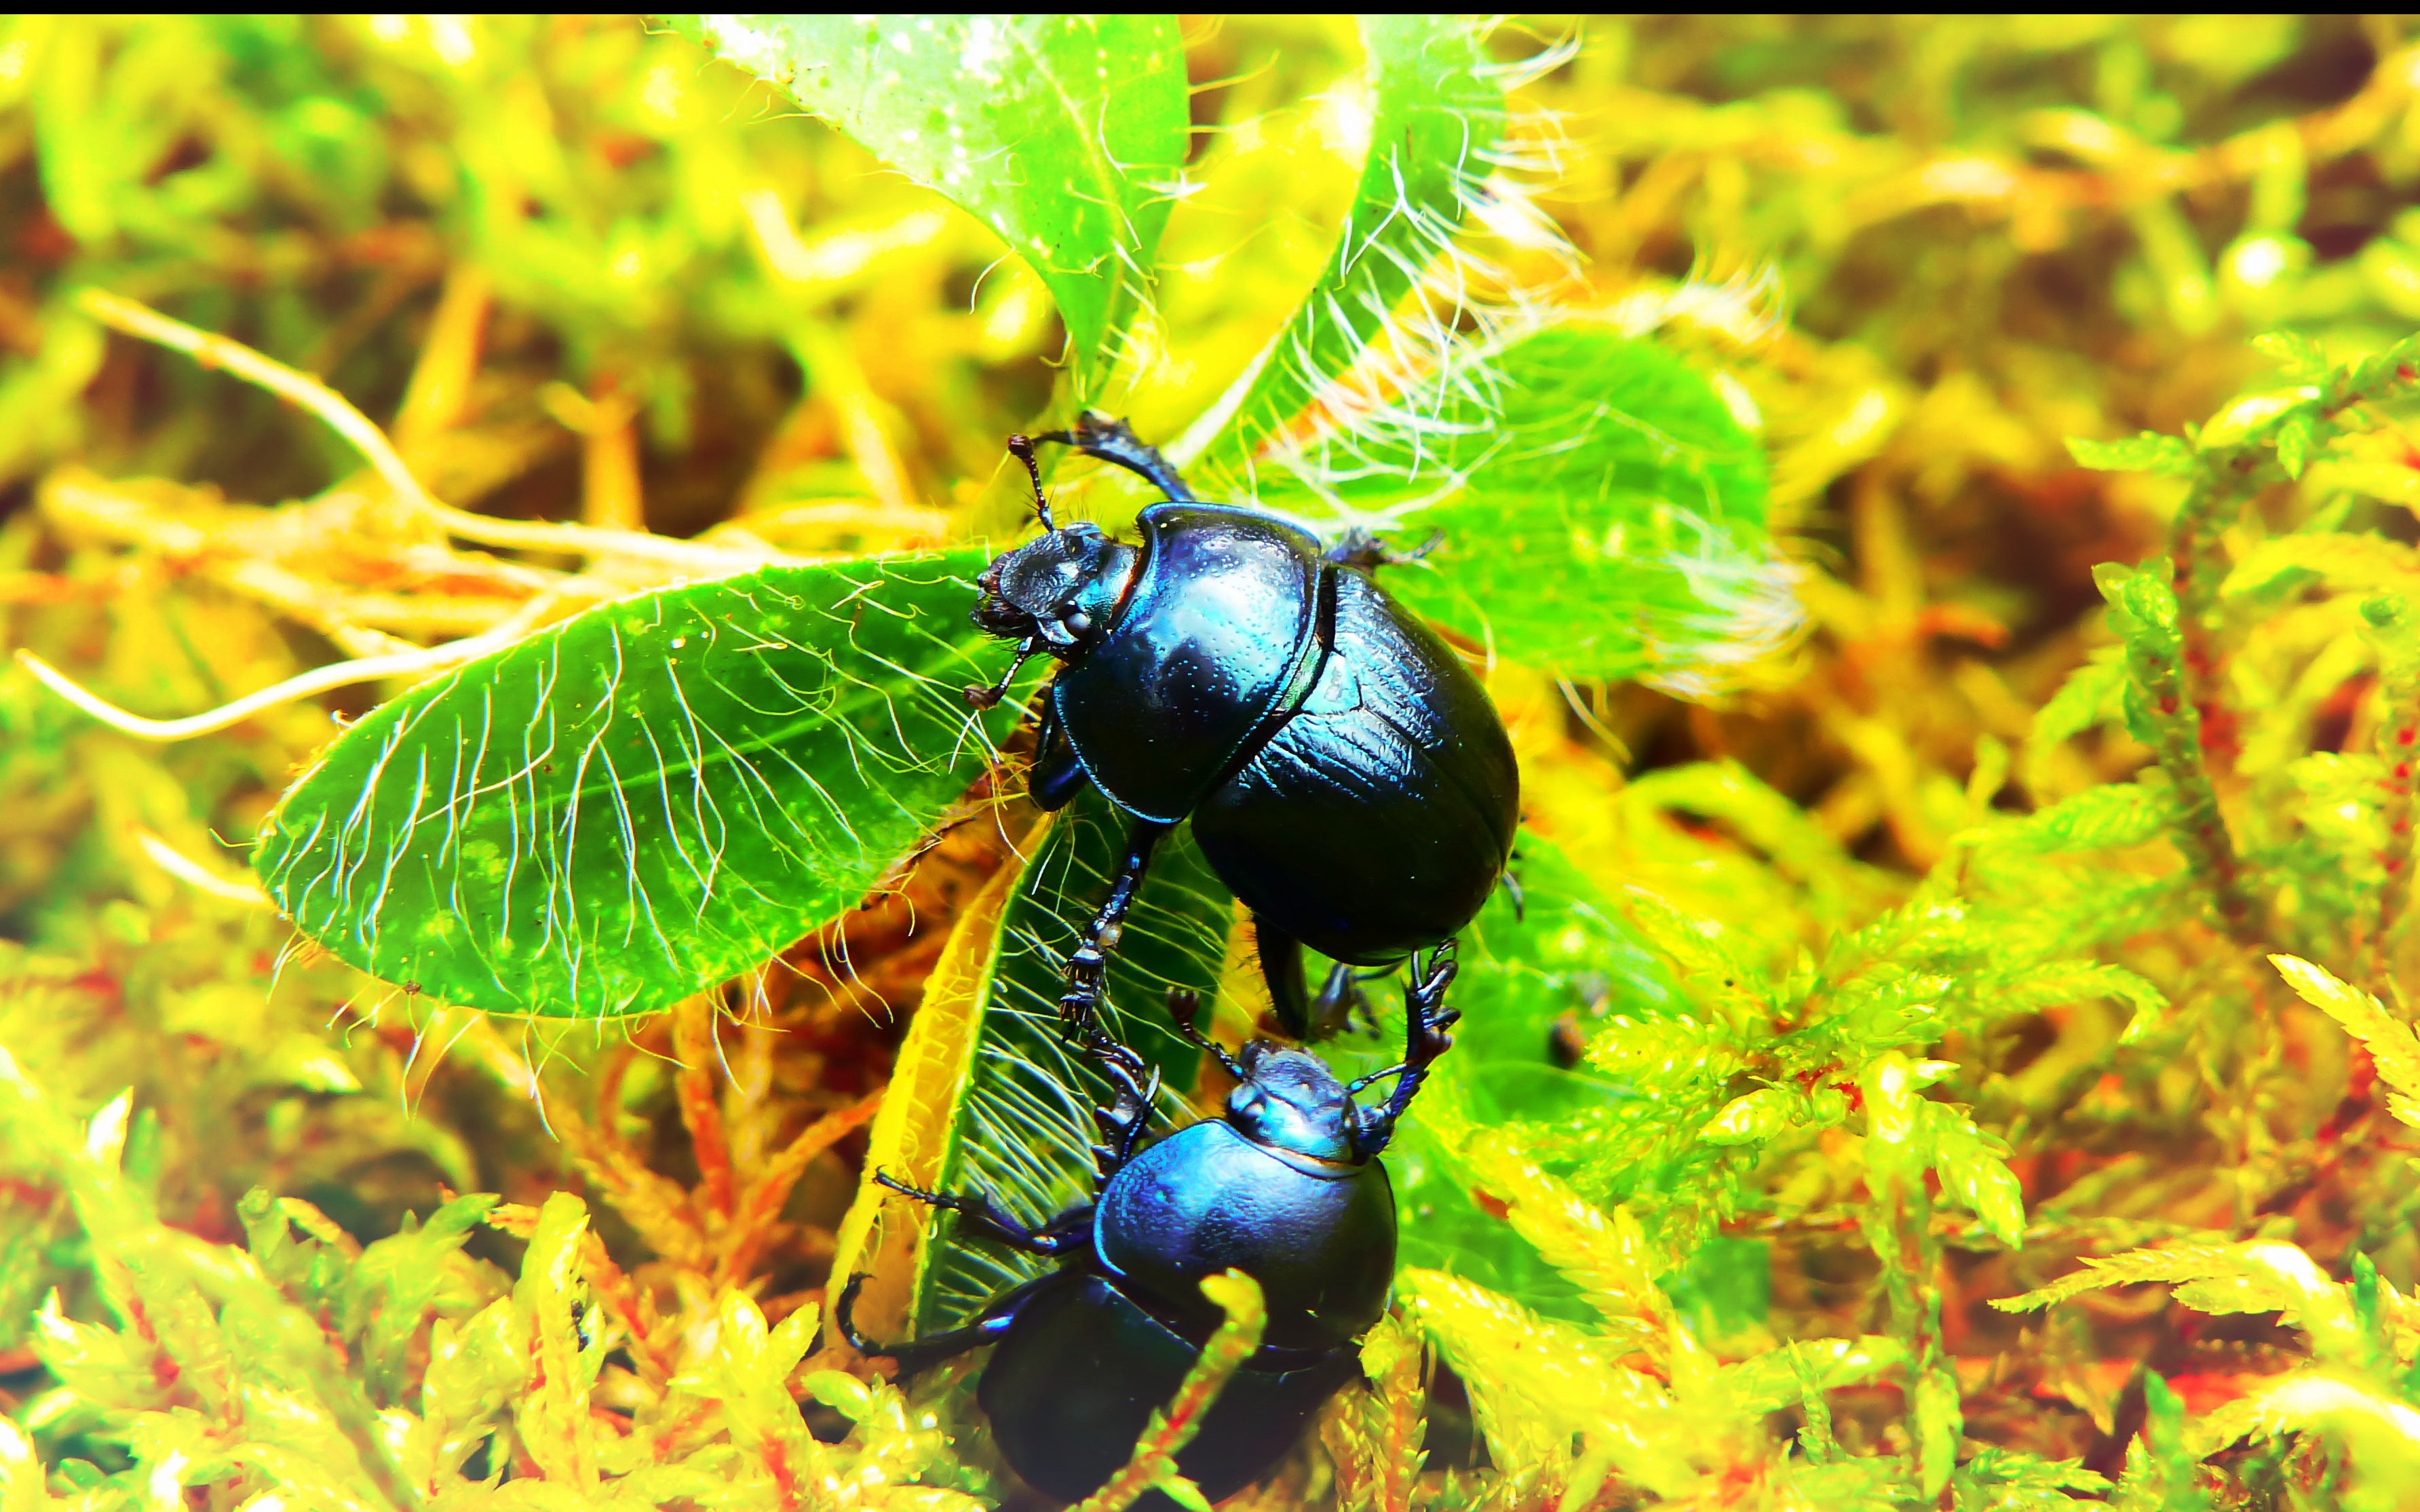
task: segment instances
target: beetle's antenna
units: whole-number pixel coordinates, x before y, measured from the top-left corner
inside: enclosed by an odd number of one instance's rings
[[[1167,999],[1170,1015],[1179,1035],[1189,1043],[1213,1056],[1229,1074],[1239,1082],[1247,1079],[1247,1072],[1226,1050],[1201,1031],[1197,1023],[1201,1005],[1201,995],[1183,988],[1171,988]]]
[[[989,710],[1003,698],[1016,676],[1025,662],[1043,649],[1039,638],[1030,637],[1020,643],[1010,665],[996,683],[988,687],[970,685],[965,688],[965,696],[970,705],[977,710]]]
[[[1006,440],[1007,450],[1023,464],[1031,482],[1037,516],[1045,531],[1056,531],[1049,502],[1045,493],[1032,440],[1022,434],[1013,434]]]

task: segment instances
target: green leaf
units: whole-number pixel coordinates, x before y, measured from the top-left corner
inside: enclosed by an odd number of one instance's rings
[[[1388,326],[1393,314],[1431,263],[1449,253],[1471,206],[1482,192],[1491,155],[1503,137],[1506,115],[1503,85],[1482,45],[1483,25],[1463,15],[1388,14],[1361,16],[1358,23],[1367,62],[1371,142],[1330,259],[1308,297],[1235,384],[1170,453],[1184,459],[1216,438],[1211,462],[1232,462],[1291,422]]]
[[[2073,1459],[2051,1459],[2027,1452],[1990,1444],[1978,1451],[1958,1472],[1956,1478],[1962,1509],[1970,1505],[1990,1512],[2017,1512],[2021,1509],[2044,1508],[2072,1509],[2079,1500],[2066,1495],[2066,1491],[2104,1492],[2111,1489],[2110,1481]]]
[[[967,787],[991,753],[985,729],[966,710],[961,688],[986,679],[985,638],[968,622],[977,552],[760,570],[610,602],[410,690],[349,729],[287,792],[262,829],[254,863],[274,900],[304,933],[349,964],[439,999],[506,1013],[591,1017],[645,1012],[762,963],[818,922],[858,903]],[[996,733],[1016,717],[1013,699],[989,717]]]
[[[1454,370],[1435,376],[1435,389],[1331,440],[1296,480],[1276,480],[1262,491],[1305,512],[1444,538],[1421,564],[1389,572],[1389,592],[1471,640],[1515,660],[1587,678],[1651,677],[1685,690],[1711,681],[1706,670],[1748,661],[1779,644],[1797,624],[1787,576],[1766,550],[1767,469],[1761,450],[1704,378],[1667,350],[1575,319],[1459,353]]]
[[[1987,844],[2020,853],[2056,853],[2120,847],[2146,843],[2166,832],[2179,819],[2179,807],[2171,791],[2133,783],[2118,783],[2088,789],[1993,834]]]
[[[2318,965],[2295,956],[2273,953],[2268,959],[2300,998],[2327,1014],[2369,1051],[2379,1078],[2388,1086],[2387,1111],[2400,1121],[2420,1128],[2420,1038],[2409,1025],[2390,1014],[2375,995],[2350,985]]]
[[[1156,252],[1186,159],[1189,123],[1182,39],[1173,15],[788,15],[667,17],[718,54],[783,88],[807,110],[831,121],[885,160],[974,214],[1034,268],[1057,301],[1069,335],[1080,404],[1107,375],[1117,336],[1146,297]]]
[[[1063,966],[1081,927],[1106,896],[1125,829],[1107,802],[1089,792],[1061,816],[1027,863],[1000,920],[998,963],[989,979],[962,1096],[952,1116],[939,1185],[952,1193],[982,1188],[1018,1220],[1035,1225],[1094,1196],[1094,1109],[1109,1096],[1109,1085],[1088,1059],[1073,1053],[1057,1018]],[[1163,841],[1109,963],[1108,995],[1112,1031],[1160,1069],[1165,1089],[1157,1118],[1183,1117],[1181,1094],[1193,1087],[1201,1056],[1171,1028],[1165,1004],[1171,987],[1196,992],[1206,1003],[1218,989],[1233,907],[1233,898],[1201,856],[1187,826]],[[954,1243],[954,1216],[940,1221],[911,1311],[923,1334],[963,1321],[993,1296],[1046,1269],[1047,1263],[991,1245]]]
[[[2259,593],[2291,578],[2306,584],[2312,575],[2339,589],[2379,588],[2404,585],[2420,567],[2420,551],[2381,535],[2367,533],[2311,532],[2272,537],[2245,550],[2221,584],[2221,594],[2231,597]]]
[[[2080,466],[2097,471],[2141,471],[2165,476],[2191,477],[2200,470],[2201,463],[2192,444],[2179,437],[2147,430],[2132,438],[2110,441],[2070,437],[2066,442],[2070,453]]]
[[[2025,740],[2029,760],[2115,715],[2127,679],[2121,653],[2116,646],[2096,648],[2084,664],[2076,668],[2035,715]]]
[[[2006,1144],[1981,1131],[1968,1115],[1938,1103],[1924,1101],[1917,1103],[1918,1115],[1945,1196],[1975,1213],[1992,1234],[2013,1248],[2021,1243],[2024,1224],[2022,1186],[2005,1162]]]

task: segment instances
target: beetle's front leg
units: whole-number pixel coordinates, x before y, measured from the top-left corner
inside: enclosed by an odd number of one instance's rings
[[[1111,1101],[1093,1111],[1104,1141],[1092,1147],[1097,1168],[1096,1189],[1105,1186],[1130,1159],[1147,1123],[1150,1109],[1160,1085],[1159,1072],[1128,1046],[1093,1026],[1086,1030],[1082,1049],[1094,1060],[1112,1088]]]
[[[1025,663],[1034,656],[1043,654],[1044,644],[1038,636],[1028,638],[1018,644],[1009,666],[991,686],[970,686],[965,688],[964,695],[970,706],[978,710],[987,710],[998,704]]]
[[[1386,1103],[1358,1116],[1354,1143],[1363,1156],[1375,1156],[1390,1140],[1394,1128],[1425,1079],[1432,1065],[1452,1043],[1449,1030],[1461,1014],[1443,1006],[1445,994],[1458,969],[1450,939],[1432,951],[1424,965],[1416,956],[1405,990],[1407,1038],[1405,1058],[1401,1064],[1356,1080],[1346,1088],[1348,1096],[1391,1075],[1397,1079]]]
[[[1029,772],[1029,796],[1037,808],[1055,812],[1072,800],[1089,778],[1060,723],[1055,701],[1046,688],[1038,723],[1035,755]]]
[[[1097,411],[1086,411],[1072,430],[1041,434],[1032,439],[1072,446],[1083,454],[1137,473],[1152,483],[1171,501],[1196,501],[1198,498],[1174,468],[1156,449],[1140,440],[1125,422]]]
[[[1007,1214],[989,1194],[979,1189],[963,1196],[927,1191],[905,1184],[877,1170],[874,1180],[882,1186],[939,1209],[956,1212],[969,1237],[987,1241],[1043,1257],[1057,1257],[1089,1242],[1090,1207],[1073,1209],[1059,1214],[1037,1228],[1028,1228]]]
[[[1116,949],[1125,918],[1132,906],[1156,845],[1172,825],[1157,821],[1137,820],[1128,833],[1125,856],[1102,908],[1087,925],[1063,971],[1067,986],[1059,1005],[1063,1021],[1071,1030],[1081,1031],[1091,1026],[1104,995],[1107,954]]]

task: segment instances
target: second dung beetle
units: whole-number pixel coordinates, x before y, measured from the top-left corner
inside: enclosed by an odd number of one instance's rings
[[[1263,969],[1281,1025],[1298,1040],[1314,1026],[1300,955],[1305,945],[1338,962],[1322,1006],[1351,991],[1351,967],[1383,967],[1450,939],[1468,923],[1505,873],[1518,818],[1518,774],[1510,740],[1483,688],[1449,646],[1376,584],[1372,569],[1396,561],[1357,532],[1331,550],[1298,525],[1262,511],[1199,501],[1174,468],[1120,422],[1091,414],[1073,431],[1040,436],[1141,475],[1167,497],[1140,513],[1140,540],[1123,544],[1089,522],[1056,525],[1028,439],[1013,436],[1008,448],[1026,466],[1045,534],[997,558],[981,577],[976,625],[1018,645],[1016,660],[994,687],[968,690],[980,707],[998,702],[1027,657],[1047,654],[1062,664],[1047,688],[1030,788],[1037,805],[1057,810],[1089,783],[1100,789],[1129,823],[1123,860],[1107,899],[1070,955],[1062,1014],[1073,1025],[1088,1020],[1100,1002],[1105,964],[1159,840],[1188,816],[1205,860],[1252,915]]]
[[[1401,1064],[1346,1085],[1314,1054],[1256,1040],[1233,1057],[1194,1030],[1191,995],[1171,995],[1180,1030],[1220,1060],[1236,1080],[1222,1119],[1200,1120],[1149,1145],[1140,1144],[1157,1081],[1137,1054],[1088,1024],[1079,1041],[1109,1081],[1114,1097],[1094,1115],[1100,1130],[1095,1197],[1030,1229],[1009,1218],[987,1193],[923,1193],[876,1173],[884,1186],[958,1214],[958,1234],[1058,1261],[1057,1270],[995,1297],[970,1323],[923,1339],[886,1345],[862,1336],[852,1315],[863,1276],[851,1277],[834,1310],[838,1327],[860,1352],[892,1358],[908,1373],[985,1344],[995,1346],[975,1391],[1003,1458],[1035,1489],[1071,1503],[1088,1496],[1127,1461],[1153,1412],[1171,1399],[1220,1319],[1198,1288],[1203,1277],[1233,1267],[1261,1284],[1267,1311],[1263,1346],[1230,1379],[1175,1465],[1214,1502],[1259,1480],[1295,1442],[1330,1396],[1360,1374],[1356,1342],[1386,1311],[1396,1259],[1397,1211],[1381,1154],[1459,1017],[1442,1005],[1456,966],[1446,946],[1413,965],[1406,990],[1407,1046]],[[1395,1084],[1381,1104],[1362,1110],[1354,1096],[1389,1076]],[[1175,1504],[1156,1491],[1138,1506],[1171,1512]]]

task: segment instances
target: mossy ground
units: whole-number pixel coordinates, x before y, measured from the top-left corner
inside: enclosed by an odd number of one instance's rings
[[[2420,323],[2420,49],[2385,19],[1657,18],[1577,23],[1572,58],[1522,89],[1556,170],[1535,200],[1576,248],[1510,239],[1509,284],[1621,321],[1708,371],[1762,439],[1807,633],[1712,682],[1590,686],[1498,668],[1491,685],[1524,757],[1528,821],[1648,946],[1673,999],[1648,1013],[1590,968],[1569,971],[1567,1046],[1636,1093],[1631,1115],[1560,1119],[1441,1095],[1420,1112],[1457,1218],[1515,1234],[1535,1291],[1419,1268],[1365,1357],[1379,1391],[1350,1396],[1254,1504],[1584,1506],[2407,1506],[2420,1479],[2419,1287],[2410,910],[2420,482],[2393,365],[2340,383],[2325,368],[2387,349]],[[396,685],[340,689],[170,746],[105,730],[11,667],[0,700],[0,1507],[380,1508],[439,1504],[951,1506],[1014,1497],[954,1373],[901,1394],[819,1330],[828,1271],[894,1049],[958,911],[1010,858],[1001,828],[954,828],[894,890],[792,949],[737,1023],[703,1004],[640,1024],[539,1030],[452,1010],[299,949],[243,869],[241,849],[296,766]],[[1002,518],[998,441],[1049,401],[1059,333],[1047,294],[981,228],[680,39],[628,19],[14,19],[0,40],[0,614],[7,639],[143,715],[182,716],[319,664],[476,633],[662,580],[643,563],[432,545],[317,424],[223,373],[102,331],[74,301],[89,286],[138,299],[323,378],[382,424],[431,491],[464,509],[819,555],[921,547]],[[1170,230],[1172,266],[1244,271],[1165,291],[1178,362],[1237,369],[1316,270],[1350,167],[1329,87],[1352,67],[1351,34],[1320,21],[1190,22],[1196,122],[1227,127],[1235,166]],[[2200,452],[2145,445],[2084,468],[2067,443],[2197,426]],[[2112,1284],[2019,1316],[1991,1304],[2088,1272]]]

